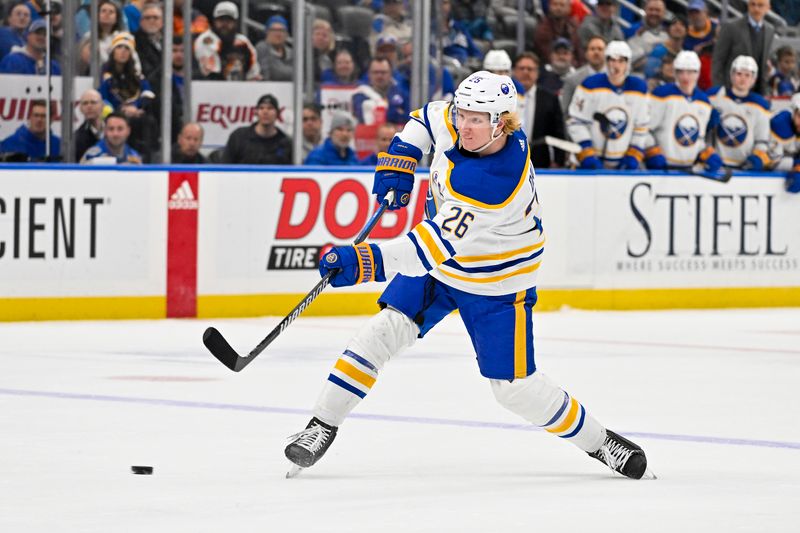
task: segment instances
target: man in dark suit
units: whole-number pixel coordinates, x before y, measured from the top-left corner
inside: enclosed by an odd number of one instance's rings
[[[766,78],[768,73],[767,62],[775,33],[775,28],[764,19],[770,8],[770,0],[748,0],[748,11],[747,15],[739,19],[721,25],[720,32],[715,45],[712,62],[712,81],[714,86],[725,86],[728,79],[731,62],[739,55],[751,56],[757,61],[759,68],[759,77],[753,90],[762,95],[766,94],[767,88]]]
[[[562,111],[556,95],[542,88],[537,86],[541,65],[540,59],[533,52],[523,52],[516,57],[513,67],[513,75],[521,84],[526,92],[518,94],[521,99],[519,113],[522,123],[522,128],[532,146],[532,162],[535,168],[563,167],[566,154],[562,151],[552,149],[543,143],[543,138],[547,135],[565,139],[565,129]]]

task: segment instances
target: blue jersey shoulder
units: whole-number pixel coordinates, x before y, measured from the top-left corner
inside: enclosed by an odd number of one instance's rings
[[[452,190],[473,203],[487,204],[491,207],[502,204],[512,196],[521,180],[525,178],[524,172],[528,163],[529,148],[526,136],[520,129],[508,137],[505,147],[494,155],[483,157],[471,157],[463,155],[456,146],[447,151],[446,155],[453,165],[449,178],[449,183]]]
[[[788,110],[783,110],[773,116],[770,123],[772,131],[775,135],[784,140],[788,140],[795,137],[792,121],[792,113]]]
[[[625,80],[623,86],[623,90],[627,92],[638,92],[643,94],[647,94],[648,90],[647,84],[644,79],[633,75],[629,75]]]
[[[613,87],[609,81],[606,73],[602,72],[595,74],[591,75],[584,80],[581,84],[585,89],[591,90],[600,89],[604,88],[613,90]]]
[[[765,98],[759,94],[751,91],[745,99],[745,101],[755,104],[761,107],[766,111],[769,111],[771,106],[769,102]]]
[[[682,95],[680,89],[673,83],[670,83],[656,87],[652,92],[652,95],[656,97],[663,98],[674,96],[678,96]]]

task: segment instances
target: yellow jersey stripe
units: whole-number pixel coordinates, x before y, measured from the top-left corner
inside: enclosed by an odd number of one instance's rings
[[[540,261],[536,263],[522,268],[516,271],[495,276],[478,278],[465,276],[457,274],[440,269],[439,270],[443,275],[462,281],[476,283],[492,283],[504,280],[514,276],[530,273],[536,271],[541,263]]]
[[[460,263],[465,263],[485,261],[506,259],[513,256],[529,252],[531,252],[540,248],[545,244],[544,240],[533,245],[505,252],[495,254],[491,254],[472,256],[456,256],[454,259]]]
[[[424,225],[424,223],[421,223],[416,226],[415,231],[427,248],[436,265],[443,263],[447,258],[441,251],[429,231]]]
[[[499,209],[504,207],[510,203],[515,197],[521,188],[528,174],[530,166],[530,153],[528,152],[525,166],[518,182],[514,190],[505,201],[499,204],[488,204],[460,194],[455,191],[451,186],[450,177],[454,164],[448,158],[448,168],[445,183],[447,188],[454,197],[471,205],[488,209]]]
[[[577,416],[579,409],[579,403],[573,398],[571,398],[570,408],[568,413],[563,423],[553,428],[546,428],[546,431],[553,433],[560,433],[565,431],[571,427],[575,420]]]
[[[338,359],[334,368],[340,371],[349,377],[368,388],[372,387],[377,379],[373,377],[357,368],[343,359]]]
[[[516,294],[516,298],[514,303],[515,315],[514,344],[514,378],[525,378],[527,375],[527,360],[526,356],[527,348],[526,321],[526,314],[524,304],[526,291],[521,291]]]

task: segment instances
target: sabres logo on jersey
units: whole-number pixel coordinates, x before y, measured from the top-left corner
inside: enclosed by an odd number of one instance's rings
[[[693,146],[697,141],[699,135],[700,127],[697,117],[691,114],[684,114],[677,120],[673,131],[675,140],[678,145],[685,147]]]
[[[615,140],[621,138],[625,133],[629,123],[629,117],[627,111],[620,107],[614,107],[607,110],[605,114],[609,121],[608,127],[604,128],[601,125],[601,130],[604,136],[611,140]]]
[[[748,134],[748,128],[747,123],[744,118],[736,114],[726,114],[721,119],[717,130],[719,142],[730,147],[738,147],[744,142]]]

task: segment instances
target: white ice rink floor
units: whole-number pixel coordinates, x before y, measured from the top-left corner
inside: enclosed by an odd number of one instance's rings
[[[459,318],[453,315],[407,353],[388,364],[371,393],[346,422],[325,459],[296,479],[284,479],[288,464],[283,455],[284,437],[303,428],[318,392],[338,354],[364,318],[301,318],[239,375],[230,372],[205,351],[200,339],[205,326],[216,325],[240,351],[251,348],[277,323],[277,319],[26,323],[0,323],[0,532],[8,532],[484,532],[800,532],[800,309],[666,312],[567,312],[535,314],[537,366],[581,401],[603,423],[642,445],[659,480],[639,482],[621,478],[567,443],[525,424],[496,404],[487,383],[479,375],[470,344]],[[132,475],[130,465],[153,465],[153,476]]]

